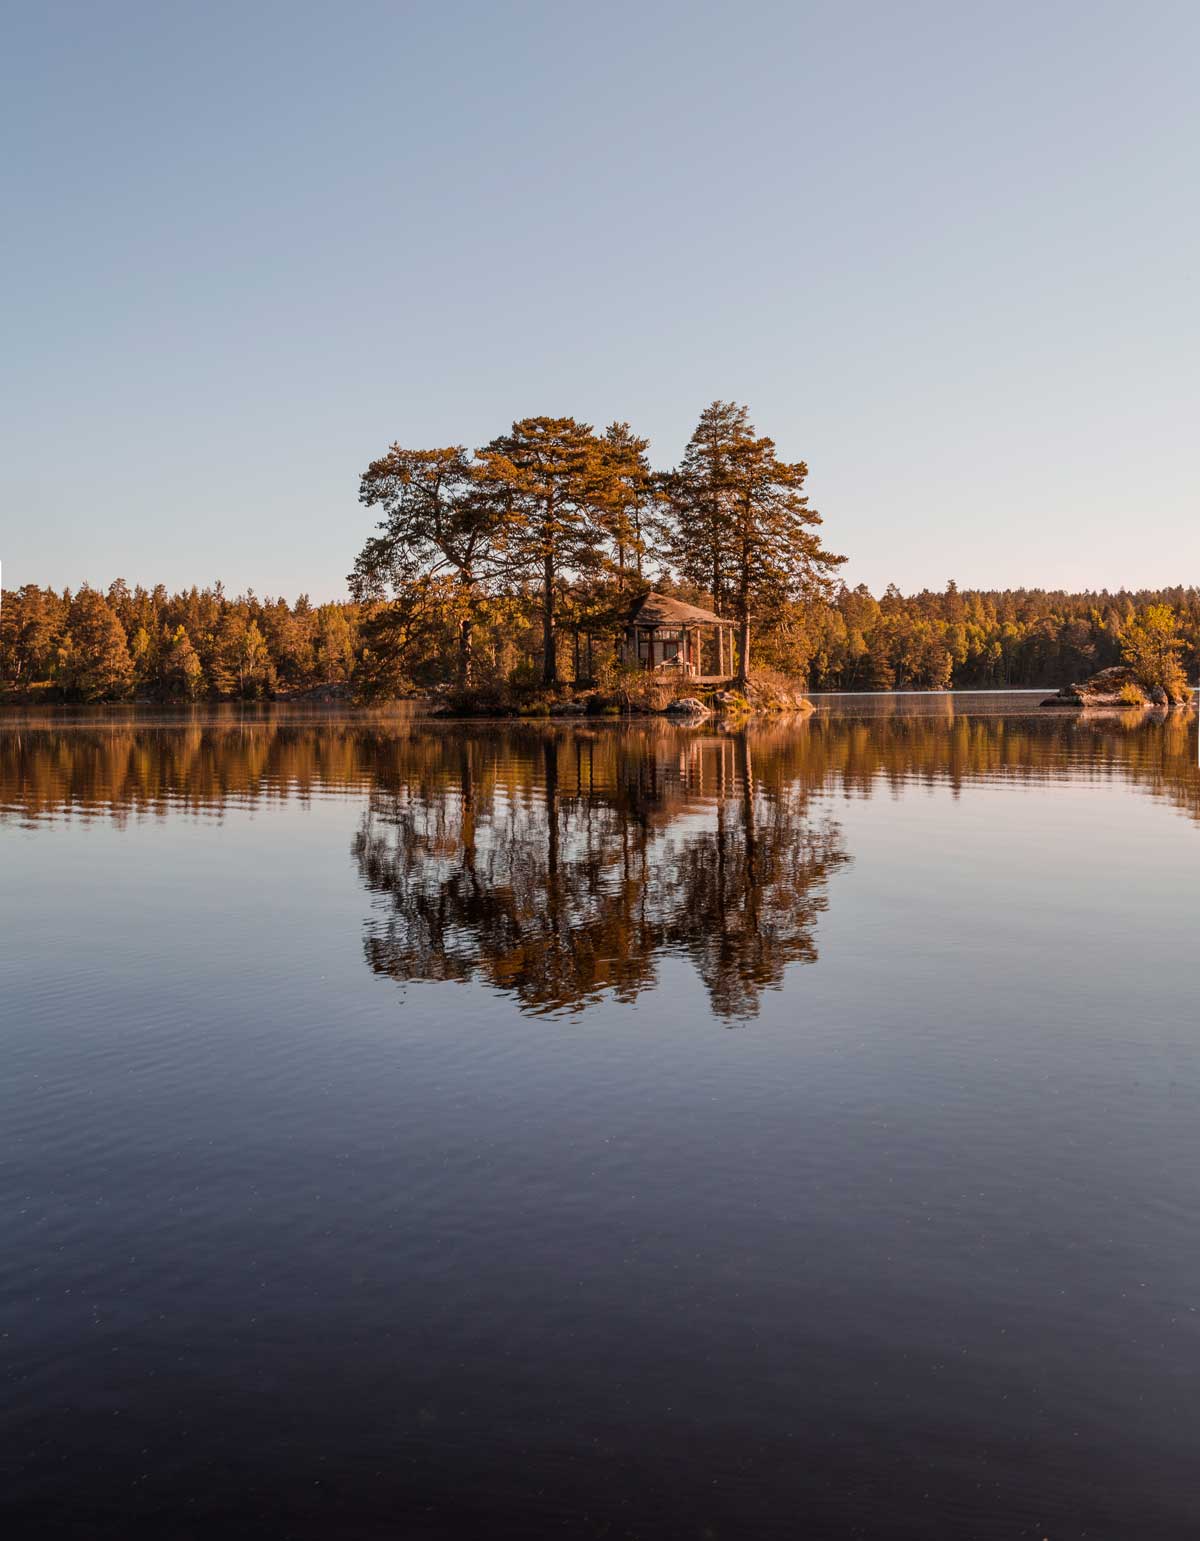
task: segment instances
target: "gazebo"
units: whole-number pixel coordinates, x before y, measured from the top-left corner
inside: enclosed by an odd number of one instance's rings
[[[736,624],[704,609],[652,591],[640,597],[629,611],[625,627],[624,662],[649,671],[670,671],[680,678],[713,683],[726,680],[734,674],[734,648],[732,635],[726,643],[726,632],[731,632]],[[715,644],[716,673],[704,673],[703,642],[707,632]]]

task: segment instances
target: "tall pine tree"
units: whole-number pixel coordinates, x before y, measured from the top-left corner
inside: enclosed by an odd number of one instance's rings
[[[752,625],[756,617],[769,615],[788,603],[830,596],[834,570],[846,559],[825,550],[815,529],[823,522],[803,491],[808,472],[806,463],[780,461],[773,439],[756,434],[744,405],[717,401],[704,411],[680,467],[669,483],[674,522],[673,556],[683,575],[710,588],[715,608],[730,605],[739,623],[738,677],[744,686],[750,671]]]
[[[542,625],[542,680],[548,686],[558,682],[555,629],[560,585],[571,577],[594,574],[604,566],[605,525],[603,512],[619,462],[589,426],[571,418],[531,417],[514,422],[510,432],[491,441],[479,454],[481,472],[496,506],[503,510],[502,545],[504,564],[511,576],[539,584]]]
[[[411,451],[394,443],[386,455],[371,463],[360,482],[360,502],[384,511],[378,534],[368,539],[349,578],[352,592],[358,600],[389,599],[403,608],[415,596],[446,591],[457,617],[459,646],[458,671],[460,686],[469,683],[472,664],[472,634],[485,579],[490,575],[503,504],[483,490],[480,474],[464,446]],[[455,580],[448,590],[441,580],[448,576]]]

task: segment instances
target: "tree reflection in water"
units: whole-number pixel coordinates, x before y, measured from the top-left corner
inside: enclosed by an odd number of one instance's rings
[[[441,766],[396,764],[394,785],[375,791],[353,847],[364,881],[381,899],[380,913],[369,922],[364,946],[369,966],[400,981],[482,979],[536,1013],[580,1010],[607,992],[627,1002],[655,983],[658,957],[676,955],[691,958],[719,1018],[732,1023],[754,1015],[763,989],[778,987],[789,964],[817,960],[814,930],[830,875],[848,861],[837,822],[813,810],[809,793],[773,754],[756,773],[753,735],[717,736],[648,728],[622,734],[579,731],[451,737]]]
[[[627,1000],[654,983],[659,955],[689,956],[725,1020],[744,1018],[791,962],[815,958],[815,928],[831,873],[847,860],[839,828],[821,813],[832,800],[941,787],[956,796],[974,785],[1112,784],[1135,788],[1200,824],[1194,715],[1044,713],[1009,699],[964,702],[948,696],[913,704],[899,698],[875,700],[868,715],[834,711],[739,737],[672,727],[661,721],[566,728],[432,722],[387,715],[297,716],[275,709],[175,713],[9,714],[0,720],[0,825],[228,819],[327,796],[365,800],[367,811],[353,849],[364,879],[377,896],[365,941],[371,966],[400,980],[485,978],[533,1011],[580,1008],[606,991]]]

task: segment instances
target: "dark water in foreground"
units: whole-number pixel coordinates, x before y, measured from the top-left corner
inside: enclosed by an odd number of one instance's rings
[[[1200,819],[1194,723],[1040,716],[1027,697],[827,704],[810,723],[738,736],[665,727],[461,727],[378,720],[103,717],[0,728],[0,1520],[12,1536],[177,1537],[1194,1537],[1200,1529],[1200,1039],[1194,994]]]

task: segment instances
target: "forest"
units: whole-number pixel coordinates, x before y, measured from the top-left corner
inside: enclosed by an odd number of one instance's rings
[[[703,411],[679,465],[665,472],[651,468],[648,442],[620,421],[599,432],[573,418],[527,417],[480,449],[391,447],[360,475],[359,501],[378,518],[348,574],[349,600],[322,604],[226,592],[220,583],[173,593],[116,580],[105,589],[56,590],[29,584],[3,594],[0,610],[0,691],[6,701],[175,701],[270,699],[326,693],[380,700],[437,693],[499,708],[560,697],[583,686],[629,701],[630,674],[619,649],[623,617],[648,588],[715,611],[735,623],[737,679],[775,672],[811,691],[1058,687],[1123,661],[1182,670],[1193,680],[1200,662],[1200,589],[1085,592],[943,588],[905,595],[891,585],[880,596],[838,579],[844,557],[826,549],[806,493],[807,463],[781,460],[773,440],[755,430],[745,406],[717,400]]]
[[[356,603],[312,605],[304,595],[295,601],[225,594],[219,584],[172,594],[115,581],[107,590],[56,591],[31,585],[4,593],[0,624],[0,676],[7,701],[175,701],[275,699],[336,686],[370,695],[378,661],[364,655],[372,609]],[[945,589],[906,596],[891,588],[877,598],[863,587],[841,588],[829,600],[791,608],[757,635],[758,654],[764,665],[799,678],[811,691],[1055,687],[1122,660],[1125,633],[1152,607],[1170,607],[1183,643],[1182,664],[1193,680],[1200,660],[1200,591],[1193,587],[1138,592],[961,591],[951,582]],[[478,671],[502,680],[536,679],[540,636],[526,606],[514,602],[507,615],[490,614],[475,642]],[[457,661],[453,649],[427,653],[396,681],[396,694],[421,694],[453,684]],[[655,577],[655,587],[692,597],[695,590]],[[573,656],[564,658],[564,679],[573,680]]]

